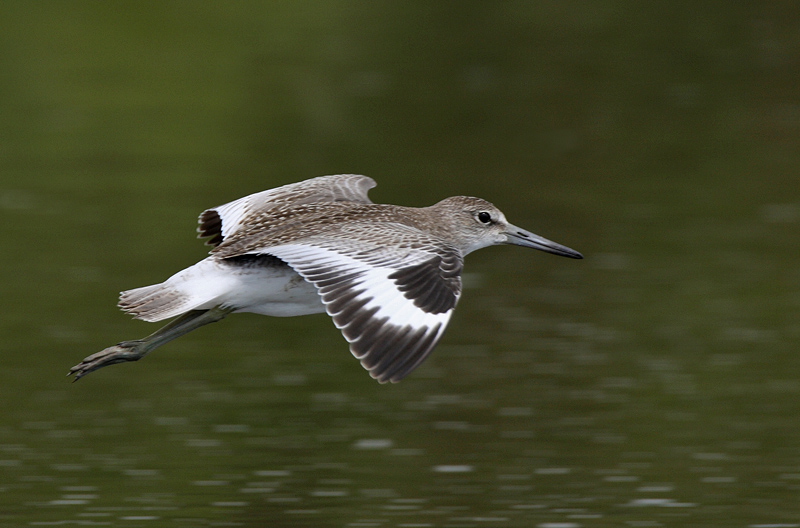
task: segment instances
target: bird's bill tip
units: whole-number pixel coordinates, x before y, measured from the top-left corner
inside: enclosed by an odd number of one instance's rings
[[[583,259],[583,255],[572,249],[525,230],[510,225],[506,232],[507,238],[507,243],[524,247],[528,247],[556,255],[576,259]]]

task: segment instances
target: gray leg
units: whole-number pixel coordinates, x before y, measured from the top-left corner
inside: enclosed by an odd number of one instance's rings
[[[152,334],[140,340],[124,341],[87,357],[79,364],[72,367],[67,375],[74,375],[76,381],[85,375],[100,368],[113,364],[130,361],[137,361],[156,348],[168,342],[202,326],[222,319],[233,310],[226,308],[216,307],[209,310],[196,310],[190,311],[177,318]]]

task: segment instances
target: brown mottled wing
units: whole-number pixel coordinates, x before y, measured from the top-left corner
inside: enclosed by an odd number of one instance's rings
[[[368,191],[376,185],[373,179],[360,175],[335,175],[319,177],[253,194],[203,212],[198,219],[198,238],[208,238],[206,245],[218,246],[224,239],[248,224],[249,219],[275,208],[291,205],[299,205],[320,202],[349,202],[369,204]]]
[[[436,252],[418,251],[399,254],[390,250],[382,251],[377,245],[356,251],[345,243],[339,245],[335,241],[310,239],[301,243],[286,244],[263,250],[286,262],[308,281],[315,285],[327,311],[350,345],[350,350],[375,379],[382,383],[399,381],[420,364],[436,345],[450,319],[461,292],[462,257],[456,250],[440,247]]]

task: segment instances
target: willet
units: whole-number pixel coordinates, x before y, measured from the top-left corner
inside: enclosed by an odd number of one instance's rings
[[[213,247],[208,257],[158,284],[122,292],[117,306],[139,319],[152,322],[177,318],[143,340],[124,341],[85,358],[68,372],[77,379],[104,366],[140,359],[156,347],[234,312],[248,312],[274,316],[292,316],[327,312],[349,343],[350,351],[380,383],[400,381],[426,358],[443,334],[461,294],[461,277],[464,255],[490,245],[513,244],[576,259],[583,258],[580,253],[510,224],[501,211],[483,199],[461,196],[447,198],[430,207],[416,208],[371,203],[366,192],[377,184],[369,177],[358,175],[322,176],[254,194],[202,212],[199,218],[198,235]]]

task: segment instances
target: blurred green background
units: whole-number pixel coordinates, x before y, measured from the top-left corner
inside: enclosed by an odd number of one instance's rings
[[[0,526],[85,525],[120,526],[507,527],[800,526],[800,244],[800,6],[794,2],[386,2],[9,2],[0,3],[0,221],[3,228],[0,415]],[[512,222],[585,253],[583,262],[507,247],[486,249],[467,258],[464,297],[441,344],[427,362],[399,385],[378,386],[349,355],[345,341],[326,316],[279,319],[240,314],[171,343],[140,362],[103,369],[72,386],[63,375],[80,359],[117,341],[144,336],[156,326],[131,320],[114,308],[118,291],[161,281],[205,256],[193,233],[199,211],[254,192],[322,174],[365,173],[380,183],[370,194],[374,201],[423,206],[455,194],[477,195],[498,204]]]

